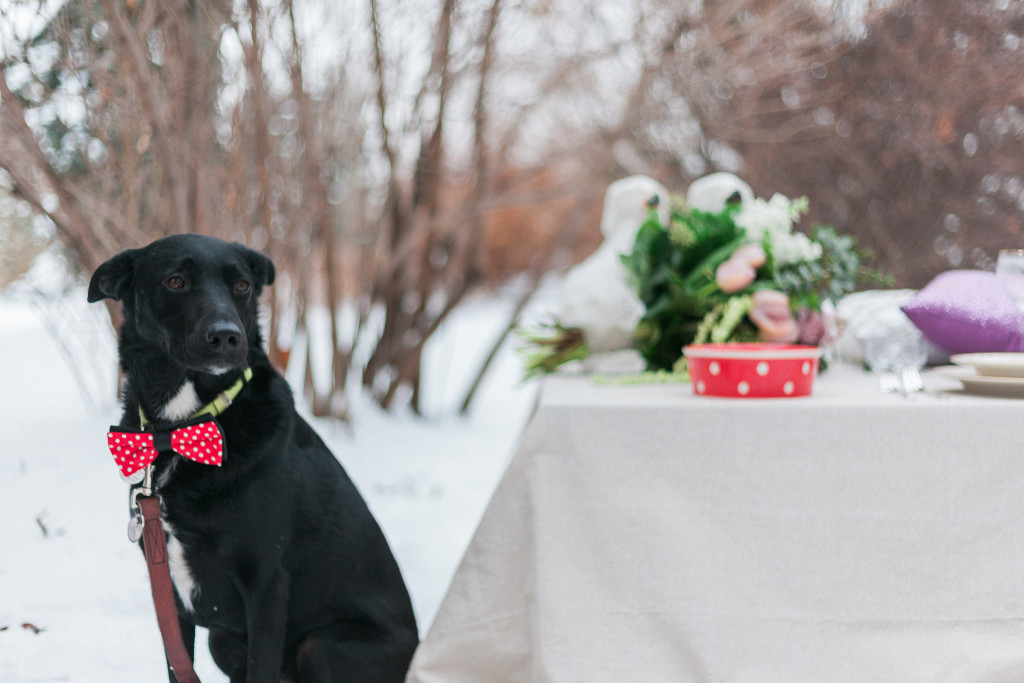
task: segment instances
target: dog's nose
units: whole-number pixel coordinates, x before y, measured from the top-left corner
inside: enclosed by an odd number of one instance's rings
[[[242,332],[238,325],[230,321],[220,321],[212,324],[208,330],[206,337],[210,347],[216,350],[222,350],[227,351],[238,347],[242,340]]]

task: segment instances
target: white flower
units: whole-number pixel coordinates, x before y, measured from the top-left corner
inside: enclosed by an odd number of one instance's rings
[[[735,217],[735,222],[737,226],[745,229],[748,239],[752,242],[759,242],[765,234],[782,234],[789,233],[792,228],[793,218],[790,209],[790,200],[777,192],[768,202],[762,198],[757,198],[752,201],[743,203],[740,210]]]
[[[779,234],[773,233],[770,238],[773,257],[777,265],[783,265],[802,262],[815,261],[822,257],[823,250],[821,245],[812,241],[804,233],[795,233]]]
[[[805,234],[792,232],[793,223],[807,209],[806,199],[791,200],[777,192],[769,201],[760,198],[744,203],[734,219],[737,226],[744,229],[749,242],[760,243],[767,237],[775,263],[781,265],[816,260],[822,256],[822,245],[812,242]]]

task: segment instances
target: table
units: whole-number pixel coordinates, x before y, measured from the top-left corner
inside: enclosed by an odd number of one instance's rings
[[[688,385],[601,385],[584,376],[553,376],[543,381],[538,406],[461,562],[438,614],[415,657],[408,681],[416,683],[563,681],[897,682],[920,681],[1024,682],[1024,401],[973,396],[955,389],[957,382],[927,376],[928,393],[906,397],[880,393],[873,376],[841,366],[819,376],[812,397],[793,399],[721,399],[693,396]]]

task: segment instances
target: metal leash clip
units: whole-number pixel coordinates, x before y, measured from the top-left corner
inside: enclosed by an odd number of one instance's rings
[[[127,532],[129,540],[133,543],[138,542],[142,535],[144,526],[144,521],[139,500],[140,497],[148,497],[153,495],[152,477],[153,473],[153,467],[151,463],[144,468],[144,476],[141,483],[133,486],[130,491],[130,507],[136,513],[129,521]]]

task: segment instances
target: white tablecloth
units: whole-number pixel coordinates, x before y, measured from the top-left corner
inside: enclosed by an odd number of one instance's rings
[[[692,396],[688,385],[606,386],[582,377],[557,376],[545,380],[536,411],[464,557],[437,617],[416,655],[408,680],[418,683],[529,681],[699,681],[772,682],[883,681],[1024,682],[1024,400],[985,398],[940,389],[959,385],[929,377],[930,393],[907,398],[880,393],[872,376],[837,367],[818,378],[813,397],[797,399],[717,399]]]

